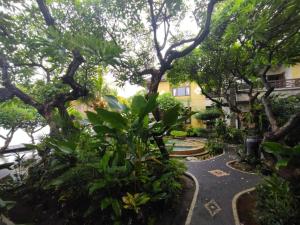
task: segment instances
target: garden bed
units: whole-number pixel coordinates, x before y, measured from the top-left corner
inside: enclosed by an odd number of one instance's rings
[[[256,193],[255,191],[251,191],[243,194],[238,198],[237,205],[237,210],[239,218],[240,224],[247,225],[259,225],[256,221],[254,212],[256,203]]]
[[[181,193],[175,201],[167,207],[161,205],[157,205],[157,207],[153,207],[153,211],[152,215],[155,215],[155,217],[151,216],[155,222],[154,225],[184,225],[186,220],[193,197],[195,190],[195,184],[193,180],[186,176],[181,177],[181,181],[183,188]],[[53,206],[50,210],[46,210],[44,206],[41,205],[40,210],[33,211],[31,205],[25,202],[17,202],[16,206],[11,210],[10,210],[8,215],[9,219],[17,224],[25,224],[48,225],[63,225],[65,224],[63,220],[61,220],[59,215],[49,217],[49,215],[55,215],[55,209]],[[15,199],[13,195],[8,193],[7,197],[10,199]],[[52,204],[55,205],[55,203]]]
[[[232,168],[236,170],[238,170],[242,172],[253,173],[257,173],[257,168],[255,166],[249,165],[249,164],[245,162],[242,162],[235,160],[234,161],[228,162],[227,165]]]

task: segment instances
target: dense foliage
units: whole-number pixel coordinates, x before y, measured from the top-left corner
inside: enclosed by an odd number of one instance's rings
[[[156,95],[147,100],[141,96],[136,96],[133,100],[130,108],[122,104],[113,96],[106,96],[110,110],[98,107],[95,112],[87,112],[90,124],[77,133],[73,133],[72,137],[62,139],[48,138],[40,145],[47,147],[37,147],[42,158],[29,168],[29,175],[18,186],[18,190],[15,194],[17,201],[34,206],[34,216],[37,221],[43,220],[43,214],[40,214],[41,204],[47,211],[47,218],[69,224],[119,224],[145,224],[151,220],[155,219],[155,207],[162,207],[173,200],[181,189],[180,176],[182,176],[185,169],[183,164],[175,160],[162,161],[157,146],[151,143],[152,132],[163,132],[171,128],[178,120],[178,112],[171,108],[166,112],[166,116],[160,123],[156,122],[149,124],[148,114],[157,106]]]
[[[196,114],[195,113],[195,118],[199,120],[203,120],[205,121],[210,120],[214,120],[222,116],[222,112],[219,109],[213,108],[209,109],[205,109],[207,110],[200,112]]]
[[[35,133],[37,129],[43,127],[45,122],[35,109],[31,107],[27,107],[19,101],[15,99],[5,102],[0,104],[0,127],[7,131],[7,135],[0,135],[0,138],[4,140],[4,145],[0,147],[0,151],[5,150],[9,145],[15,133],[19,129],[23,129],[33,140],[33,133]]]
[[[296,194],[292,188],[290,187],[290,183],[283,179],[277,176],[273,176],[264,180],[262,184],[257,187],[257,203],[255,212],[259,223],[265,225],[298,225],[300,218],[299,208],[300,204],[300,198]]]
[[[254,127],[255,131],[259,126],[259,113],[256,109],[256,105],[260,104],[262,109],[266,112],[270,130],[263,135],[268,139],[277,140],[282,138],[293,129],[289,129],[289,127],[298,127],[300,115],[298,111],[286,121],[285,127],[280,121],[280,116],[273,113],[270,97],[273,90],[267,79],[267,74],[271,68],[277,68],[282,65],[289,66],[296,64],[300,61],[299,48],[299,32],[300,10],[298,0],[288,1],[249,0],[239,1],[232,1],[228,0],[218,5],[217,12],[213,15],[211,32],[208,37],[199,48],[196,49],[189,55],[176,61],[172,69],[168,74],[168,79],[174,83],[185,82],[189,80],[197,82],[201,89],[203,94],[219,106],[225,107],[229,107],[231,111],[235,113],[240,122],[244,122],[244,118],[245,106],[252,119],[245,121],[245,127]],[[248,102],[242,106],[237,100],[236,95],[244,95],[248,97]],[[263,87],[267,92],[263,94],[256,91]],[[251,124],[246,123],[250,121],[255,123]]]
[[[157,101],[158,101],[158,105],[159,109],[163,112],[169,110],[169,109],[174,107],[178,107],[178,109],[182,111],[183,109],[183,104],[169,93],[159,94]]]

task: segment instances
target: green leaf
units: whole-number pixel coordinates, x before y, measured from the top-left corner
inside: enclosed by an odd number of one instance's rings
[[[143,97],[145,96],[137,95],[133,97],[131,106],[132,112],[133,114],[138,115],[140,114],[142,110],[146,108],[147,103],[146,99]]]
[[[140,118],[141,120],[148,114],[153,111],[154,111],[154,110],[158,105],[157,99],[158,95],[158,93],[154,94],[153,94],[149,96],[147,103],[143,110],[142,110],[140,114]]]
[[[90,195],[94,193],[94,192],[99,190],[105,187],[107,183],[106,182],[104,179],[102,180],[97,180],[96,182],[92,183],[89,189],[89,193]]]
[[[104,210],[105,209],[112,204],[112,198],[108,197],[107,197],[102,200],[101,201],[100,206],[101,210]]]
[[[179,106],[177,105],[174,107],[169,109],[165,112],[164,112],[162,120],[164,124],[164,125],[169,126],[171,126],[176,123],[179,115]]]
[[[56,143],[50,142],[49,144],[56,148],[58,150],[66,154],[71,154],[73,153],[75,149],[72,149],[69,145],[68,147],[65,143],[61,142]]]
[[[99,119],[98,115],[95,113],[90,111],[86,111],[86,114],[88,119],[91,123],[95,125],[95,124],[99,124],[101,121]]]
[[[109,162],[112,156],[113,156],[113,152],[111,151],[106,151],[103,157],[101,158],[100,163],[100,165],[99,163],[101,169],[105,171],[106,171],[109,165]]]
[[[295,156],[300,156],[300,145],[297,145],[292,148],[293,154]]]
[[[114,212],[117,217],[120,217],[122,212],[120,204],[118,200],[114,199],[112,201],[112,207]]]
[[[109,123],[111,127],[119,129],[125,129],[127,126],[127,121],[120,113],[116,112],[106,111],[108,110],[98,108],[97,110],[96,108],[97,113],[102,120],[103,118],[103,121]]]
[[[284,146],[278,143],[274,142],[265,142],[263,143],[262,144],[262,145],[264,148],[266,152],[270,153],[275,154],[277,155],[286,153],[284,149]]]
[[[114,133],[114,130],[106,126],[102,125],[97,125],[93,127],[94,131],[98,134],[101,134]]]
[[[287,159],[282,159],[278,161],[277,160],[276,167],[278,169],[282,167],[286,167],[288,163],[289,160]]]
[[[127,107],[119,102],[117,98],[115,96],[111,95],[108,95],[104,96],[104,98],[107,102],[109,106],[112,110],[121,111],[127,110],[126,109]]]

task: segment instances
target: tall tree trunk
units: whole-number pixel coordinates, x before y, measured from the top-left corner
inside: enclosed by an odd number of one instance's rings
[[[159,81],[160,83],[161,78],[163,75],[160,71],[156,70],[154,71],[153,72],[151,78],[151,82],[147,96],[148,97],[149,95],[156,94],[158,91]],[[163,160],[168,160],[169,158],[169,154],[166,148],[165,144],[163,140],[163,135],[157,136],[154,135],[153,137],[159,149],[162,156]],[[161,121],[159,109],[157,107],[154,112],[152,112],[153,115],[156,121]]]

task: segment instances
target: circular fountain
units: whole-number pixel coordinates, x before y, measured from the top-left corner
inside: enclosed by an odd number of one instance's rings
[[[182,157],[195,156],[199,156],[207,154],[207,153],[205,150],[205,140],[203,139],[186,139],[182,140],[172,139],[167,142],[167,147],[171,148],[172,150],[172,152],[170,154],[171,157]]]

